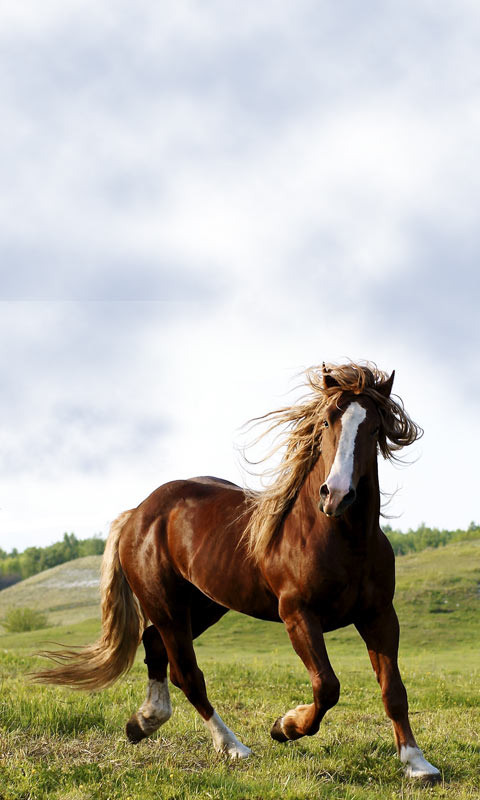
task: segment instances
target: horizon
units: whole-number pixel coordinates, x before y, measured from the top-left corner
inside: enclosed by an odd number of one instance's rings
[[[427,525],[421,524],[415,529],[411,529],[403,531],[392,526],[388,523],[379,525],[386,533],[398,533],[402,535],[417,534],[422,530],[438,530],[441,532],[447,532],[451,533],[459,531],[464,532],[476,531],[479,527],[473,519],[468,527],[451,530],[447,529],[443,529],[431,528]],[[75,531],[65,531],[62,537],[45,545],[38,549],[44,549],[54,545],[60,543],[64,540],[64,536],[73,534],[78,541],[84,541],[92,539],[98,539],[105,542],[108,535],[100,532],[84,538],[76,537]],[[11,557],[13,550],[6,553],[7,557]],[[24,551],[17,551],[20,556]],[[35,547],[35,545],[31,545],[28,547]]]

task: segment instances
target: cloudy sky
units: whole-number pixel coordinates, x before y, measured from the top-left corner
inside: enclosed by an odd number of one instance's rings
[[[405,455],[415,463],[400,469],[381,464],[383,489],[400,489],[388,509],[402,530],[421,524],[452,528],[480,520],[478,492],[479,397],[480,107],[480,9],[470,0],[342,3],[302,0],[230,2],[67,0],[4,0],[0,14],[0,183],[0,371],[0,546],[6,549],[49,544],[70,530],[82,537],[107,532],[110,521],[168,479],[213,473],[242,483],[239,428],[247,419],[287,403],[302,369],[323,360],[371,359],[387,371],[397,369],[395,389],[426,436]]]

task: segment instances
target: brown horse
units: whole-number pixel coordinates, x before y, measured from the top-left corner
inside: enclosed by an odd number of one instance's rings
[[[272,727],[271,736],[281,742],[316,733],[324,714],[339,701],[339,682],[328,659],[323,633],[354,623],[365,642],[381,689],[385,710],[392,722],[398,753],[409,777],[434,783],[441,775],[421,754],[409,725],[407,695],[397,665],[399,625],[392,603],[394,592],[394,558],[391,546],[379,526],[380,498],[376,453],[395,459],[395,451],[417,439],[423,432],[407,415],[400,400],[391,398],[392,379],[371,364],[350,364],[307,370],[310,394],[299,403],[266,416],[270,431],[278,425],[284,430],[283,455],[274,480],[262,493],[248,493],[228,481],[212,478],[171,481],[155,491],[135,509],[123,513],[112,525],[102,564],[102,636],[97,643],[79,651],[54,653],[61,666],[35,675],[38,681],[94,690],[109,685],[132,665],[142,633],[149,679],[146,701],[127,723],[127,738],[136,743],[158,729],[172,715],[166,674],[169,663],[171,683],[181,688],[210,731],[215,749],[237,759],[251,753],[224,724],[208,700],[204,680],[194,655],[193,640],[231,609],[262,619],[284,623],[293,646],[310,674],[314,702],[287,711]]]

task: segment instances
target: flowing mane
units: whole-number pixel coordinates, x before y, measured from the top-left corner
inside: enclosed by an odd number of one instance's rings
[[[378,447],[384,458],[397,461],[396,452],[420,437],[424,431],[407,415],[400,397],[386,397],[380,390],[389,380],[388,374],[380,370],[371,361],[360,364],[351,362],[343,365],[325,364],[321,367],[310,367],[305,372],[306,384],[310,391],[299,403],[270,412],[251,421],[254,425],[266,422],[269,426],[255,439],[255,444],[274,430],[278,430],[277,443],[261,461],[265,461],[280,450],[284,450],[279,466],[265,470],[262,476],[273,478],[272,483],[261,492],[248,492],[248,505],[252,513],[245,531],[250,554],[257,560],[264,556],[305,480],[320,455],[321,449],[324,411],[333,398],[338,403],[343,393],[363,394],[372,398],[376,403],[381,419]]]

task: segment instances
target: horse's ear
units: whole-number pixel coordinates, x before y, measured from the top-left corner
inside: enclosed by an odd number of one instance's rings
[[[383,396],[388,399],[390,396],[392,390],[395,374],[395,370],[393,370],[389,378],[377,387],[377,391]]]
[[[322,369],[323,381],[325,389],[330,389],[335,387],[339,388],[339,383],[330,372],[330,371],[323,362]]]

